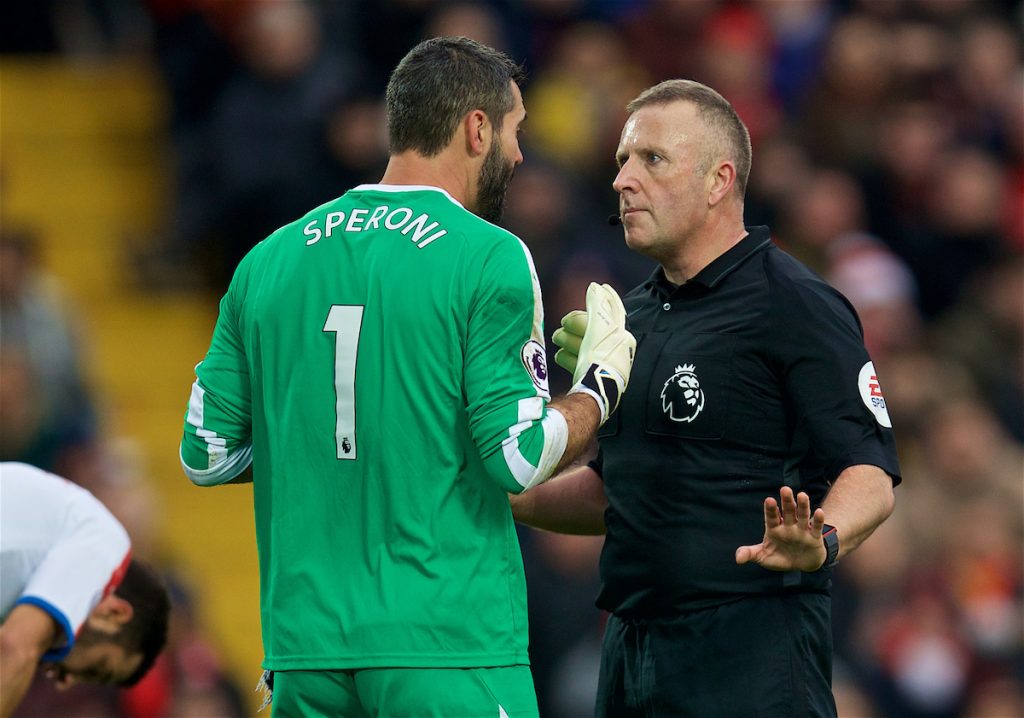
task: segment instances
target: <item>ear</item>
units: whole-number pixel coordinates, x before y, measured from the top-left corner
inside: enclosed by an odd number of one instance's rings
[[[133,606],[123,598],[111,593],[101,600],[89,615],[87,622],[90,627],[105,633],[115,633],[132,618],[134,611]]]
[[[709,206],[715,206],[731,193],[734,187],[736,179],[736,171],[735,164],[730,161],[723,161],[718,166],[708,173],[709,178],[708,197],[708,202]]]
[[[489,146],[489,137],[493,132],[493,128],[486,114],[482,110],[476,109],[467,114],[463,122],[467,151],[473,158],[485,154]]]

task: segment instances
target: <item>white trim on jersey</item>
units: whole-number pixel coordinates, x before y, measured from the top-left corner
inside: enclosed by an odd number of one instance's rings
[[[233,452],[229,453],[226,440],[203,426],[205,389],[200,385],[198,378],[192,386],[186,419],[186,423],[196,428],[196,436],[204,440],[207,446],[208,466],[202,469],[191,467],[185,461],[183,453],[179,447],[179,456],[184,472],[194,484],[201,486],[213,486],[227,482],[241,474],[252,462],[252,448],[251,443],[239,447]]]
[[[533,294],[533,304],[534,308],[531,338],[539,343],[541,347],[545,347],[543,325],[544,318],[543,309],[543,303],[540,285],[532,255],[525,243],[517,237],[519,244],[523,251],[530,271]],[[550,392],[538,388],[538,393],[550,401]]]
[[[550,477],[565,451],[568,438],[568,427],[564,416],[556,410],[550,409],[545,410],[545,402],[541,396],[518,401],[518,423],[509,429],[510,436],[502,442],[502,449],[506,464],[515,479],[525,490],[544,482]],[[519,451],[518,436],[540,419],[544,438],[544,443],[537,467],[533,466]]]

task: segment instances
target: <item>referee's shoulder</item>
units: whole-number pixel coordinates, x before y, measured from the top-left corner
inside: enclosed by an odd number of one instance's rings
[[[764,270],[770,293],[772,310],[789,316],[805,314],[813,316],[825,311],[852,317],[859,323],[855,309],[844,295],[828,283],[826,279],[799,260],[773,244],[763,255]]]

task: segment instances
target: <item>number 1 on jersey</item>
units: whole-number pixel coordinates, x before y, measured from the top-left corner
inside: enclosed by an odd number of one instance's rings
[[[336,394],[336,423],[335,430],[338,459],[356,460],[355,389],[355,377],[359,337],[364,307],[352,305],[332,305],[322,331],[335,333],[334,383]]]

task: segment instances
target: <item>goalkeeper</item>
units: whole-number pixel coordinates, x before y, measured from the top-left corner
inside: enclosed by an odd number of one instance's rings
[[[241,261],[222,304],[209,351],[197,369],[180,448],[186,474],[199,486],[235,481],[251,463],[260,569],[264,668],[274,671],[273,718],[423,716],[529,718],[538,714],[528,661],[525,578],[508,496],[538,485],[578,455],[615,410],[628,382],[635,340],[626,330],[623,303],[608,286],[591,285],[585,298],[590,321],[581,341],[575,385],[567,396],[550,402],[540,292],[530,252],[518,238],[496,226],[514,168],[523,160],[516,135],[526,115],[519,87],[521,71],[507,56],[465,38],[435,38],[417,45],[393,72],[385,94],[391,155],[381,183],[357,187],[272,234]]]

